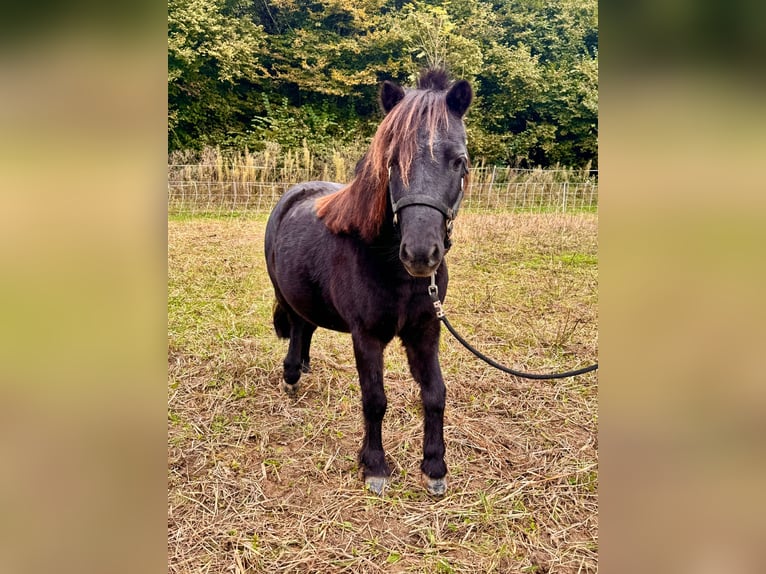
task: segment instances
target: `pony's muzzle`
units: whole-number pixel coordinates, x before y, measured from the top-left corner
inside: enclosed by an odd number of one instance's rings
[[[426,277],[431,275],[440,265],[444,254],[444,248],[437,243],[418,248],[413,248],[403,241],[400,247],[400,259],[408,273],[415,277]]]

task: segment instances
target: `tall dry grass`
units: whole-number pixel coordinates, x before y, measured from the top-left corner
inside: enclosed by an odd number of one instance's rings
[[[168,159],[168,180],[173,181],[204,181],[250,183],[274,182],[279,183],[293,183],[309,180],[347,181],[353,176],[353,169],[365,150],[356,146],[335,147],[320,155],[305,143],[301,149],[283,149],[277,142],[266,142],[262,151],[241,150],[222,150],[218,148],[206,148],[199,152],[195,151],[172,152]]]
[[[368,147],[362,143],[341,147],[334,147],[320,154],[305,143],[301,149],[284,149],[276,142],[266,142],[262,151],[240,150],[225,150],[209,147],[199,151],[175,151],[168,156],[168,179],[172,181],[205,181],[268,182],[293,183],[310,180],[320,180],[346,182],[351,179],[356,164]],[[581,169],[555,165],[547,168],[519,169],[489,164],[480,159],[473,165],[473,178],[476,185],[510,184],[523,182],[539,184],[554,184],[590,181],[595,184],[598,174],[587,166]]]

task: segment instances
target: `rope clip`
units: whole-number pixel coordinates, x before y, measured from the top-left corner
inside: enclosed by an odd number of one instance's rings
[[[442,304],[438,296],[438,287],[435,282],[435,271],[431,276],[431,282],[428,288],[428,292],[431,299],[436,312],[437,318],[441,319],[445,317],[445,313],[443,309]]]

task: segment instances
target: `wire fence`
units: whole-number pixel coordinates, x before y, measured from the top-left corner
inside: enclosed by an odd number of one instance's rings
[[[217,166],[193,165],[168,165],[168,214],[174,216],[215,215],[244,215],[270,212],[283,193],[297,182],[328,178],[320,176],[327,174],[296,173],[279,173],[274,170],[255,166],[233,172],[222,171]],[[529,170],[491,166],[471,168],[471,185],[460,209],[481,212],[596,212],[598,205],[598,170],[545,170],[541,169]]]

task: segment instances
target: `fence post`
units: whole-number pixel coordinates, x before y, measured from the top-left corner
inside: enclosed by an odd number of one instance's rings
[[[564,182],[563,187],[563,196],[562,209],[562,213],[566,213],[567,202],[568,182]]]
[[[492,196],[493,188],[497,166],[493,165],[492,175],[491,176],[489,186],[488,201],[488,205]],[[498,200],[499,198],[499,192],[498,194]]]

